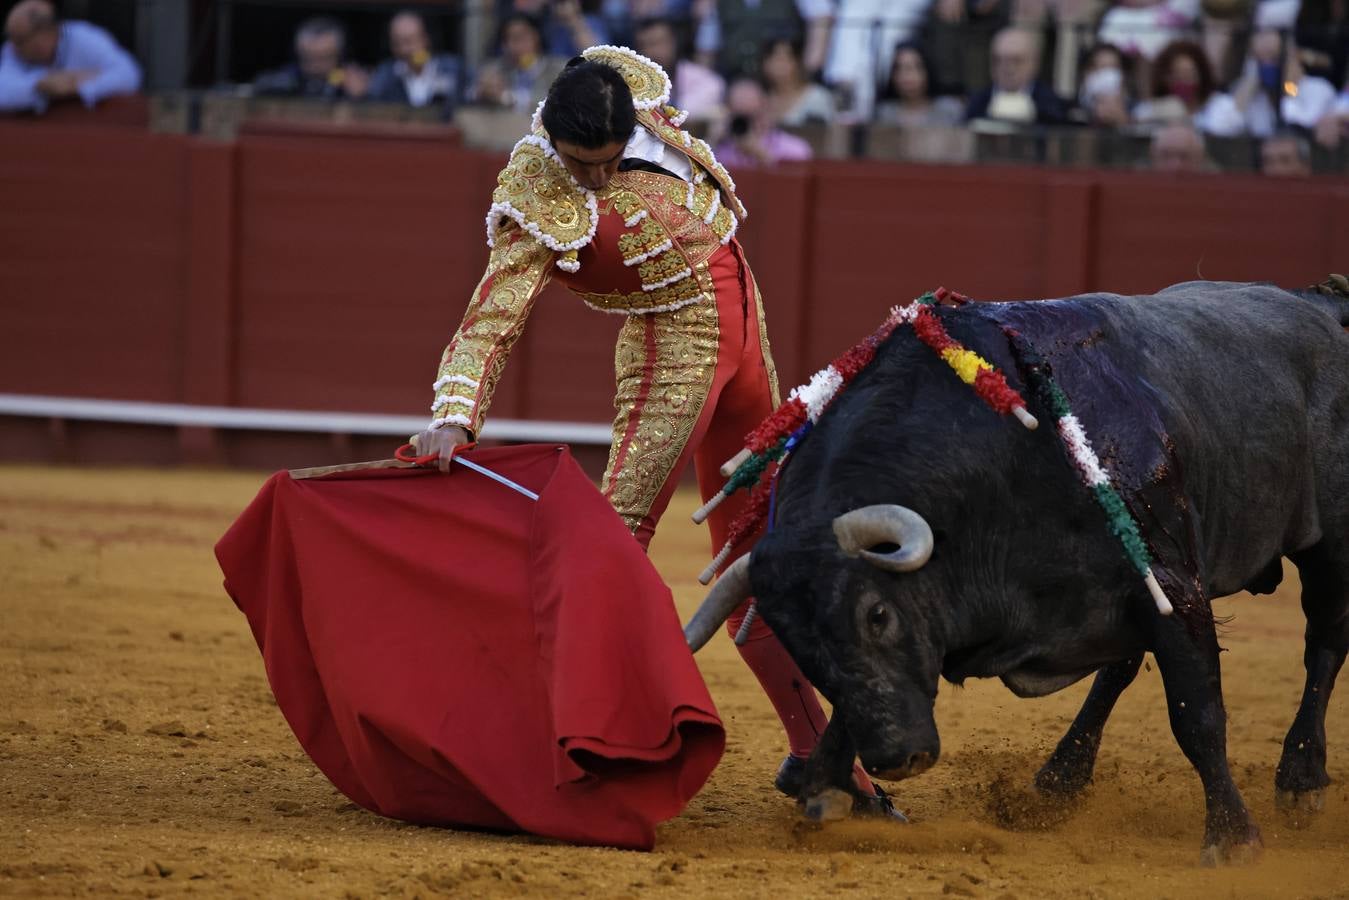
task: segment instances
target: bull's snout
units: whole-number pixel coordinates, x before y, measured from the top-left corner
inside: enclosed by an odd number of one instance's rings
[[[872,765],[864,766],[869,775],[885,780],[900,780],[918,775],[930,768],[934,765],[938,757],[938,752],[920,751],[908,754],[900,763]]]

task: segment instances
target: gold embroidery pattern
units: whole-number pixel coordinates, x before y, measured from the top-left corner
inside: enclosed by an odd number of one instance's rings
[[[612,193],[613,209],[623,218],[625,222],[638,212],[644,209],[641,199],[638,195],[630,191],[619,190]]]
[[[500,214],[510,217],[541,243],[557,250],[572,249],[583,246],[593,237],[595,225],[593,202],[547,149],[545,138],[529,137],[517,144],[506,167],[499,174],[493,196],[492,215]]]
[[[645,291],[655,290],[689,278],[692,274],[691,268],[681,253],[676,249],[672,248],[660,254],[655,258],[639,264],[638,271]]]
[[[638,109],[660,106],[668,101],[671,88],[669,77],[659,65],[627,48],[608,46],[597,46],[586,49],[581,55],[587,60],[601,63],[618,70],[627,84]]]
[[[442,393],[473,397],[474,405],[470,412],[458,403],[441,402],[433,413],[437,420],[450,416],[465,416],[468,420],[467,428],[476,435],[480,429],[511,348],[519,338],[534,301],[549,279],[553,254],[513,223],[509,223],[498,230],[486,272],[475,290],[458,331],[443,353],[436,381],[459,375],[479,382],[476,392],[458,383]]]
[[[630,317],[620,332],[615,357],[616,391],[613,445],[601,489],[628,526],[635,531],[645,517],[681,455],[702,412],[715,375],[719,337],[717,306],[711,302],[690,305],[670,312]],[[654,330],[654,367],[645,402],[639,406],[647,363],[646,329]],[[704,264],[688,282],[697,283],[711,297],[713,288]],[[631,428],[634,432],[630,442],[624,442]]]
[[[662,226],[648,215],[641,220],[638,231],[621,235],[618,240],[619,249],[626,261],[631,261],[638,257],[647,258],[653,250],[669,241],[670,237]]]
[[[622,312],[638,314],[668,311],[700,301],[706,294],[696,278],[684,278],[664,287],[651,291],[639,291],[627,294],[616,292],[602,294],[577,292],[579,297],[591,307],[607,312]]]
[[[702,139],[692,137],[689,133],[670,124],[661,116],[648,112],[639,112],[639,121],[668,145],[682,152],[707,171],[715,180],[732,206],[737,217],[743,220],[747,215],[747,211],[736,195],[734,182],[729,173],[716,159],[711,147]]]
[[[761,294],[758,287],[757,279],[754,279],[755,302],[758,324],[760,348],[763,362],[768,378],[773,409],[781,405],[779,381],[768,338],[764,308]]]

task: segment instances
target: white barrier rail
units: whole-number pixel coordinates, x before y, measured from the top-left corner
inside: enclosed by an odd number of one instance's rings
[[[366,413],[260,409],[0,393],[0,415],[155,425],[406,437],[424,429],[428,421],[424,417]],[[611,425],[555,421],[493,419],[486,423],[481,436],[484,440],[603,445],[612,443]]]

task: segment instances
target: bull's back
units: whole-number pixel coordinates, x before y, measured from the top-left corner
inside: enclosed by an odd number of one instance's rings
[[[1316,543],[1327,528],[1343,531],[1344,510],[1332,499],[1349,496],[1349,338],[1327,305],[1266,285],[1193,282],[1173,287],[1146,298],[1092,298],[1118,334],[1112,346],[1122,365],[1157,389],[1161,417],[1181,465],[1186,494],[1197,515],[1201,553],[1215,595],[1239,590],[1276,557]]]

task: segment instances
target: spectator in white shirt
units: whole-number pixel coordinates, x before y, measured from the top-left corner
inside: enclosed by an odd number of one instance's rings
[[[1222,130],[1213,132],[1230,135],[1249,134],[1256,137],[1268,137],[1284,125],[1312,129],[1336,106],[1335,88],[1325,79],[1305,74],[1295,47],[1286,46],[1283,35],[1271,29],[1258,31],[1253,37],[1241,78],[1232,88],[1233,114],[1224,121]]]

